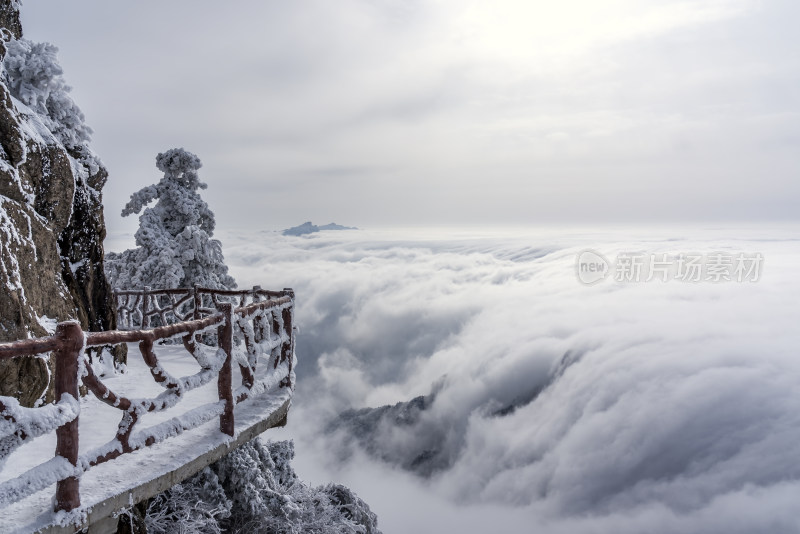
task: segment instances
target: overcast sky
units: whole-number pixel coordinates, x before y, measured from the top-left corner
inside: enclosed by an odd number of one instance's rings
[[[416,0],[192,1],[24,0],[23,19],[26,38],[56,43],[73,95],[94,131],[93,146],[111,171],[104,197],[110,232],[136,229],[136,218],[120,219],[119,212],[132,192],[161,178],[154,164],[156,153],[179,145],[196,153],[205,164],[200,176],[210,185],[204,196],[217,214],[218,227],[279,229],[309,220],[363,226],[402,224],[535,224],[543,222],[748,220],[795,219],[800,192],[800,35],[795,31],[800,5],[796,0],[564,0],[560,2],[521,0]]]

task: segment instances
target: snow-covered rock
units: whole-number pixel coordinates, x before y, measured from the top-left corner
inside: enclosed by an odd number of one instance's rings
[[[353,446],[358,446],[370,455],[385,462],[425,477],[449,468],[455,459],[445,444],[447,437],[446,429],[425,425],[424,416],[435,400],[435,395],[419,396],[419,397],[392,405],[344,411],[327,425],[327,433],[337,434],[341,441],[337,442],[339,453],[344,457],[350,456]],[[395,442],[397,435],[425,426],[425,433],[419,432],[419,440]]]
[[[0,341],[48,335],[37,318],[46,316],[58,321],[77,318],[85,329],[97,330],[115,328],[111,291],[103,271],[103,241],[105,234],[101,191],[108,174],[88,145],[90,131],[80,110],[71,98],[56,57],[57,48],[47,43],[34,43],[23,39],[18,10],[19,2],[0,0],[1,45],[0,50],[0,287]],[[48,388],[49,374],[42,359],[19,358],[0,363],[0,395],[15,396],[26,406],[32,405]]]

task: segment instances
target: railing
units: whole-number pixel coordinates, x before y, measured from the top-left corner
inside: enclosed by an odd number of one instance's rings
[[[232,302],[243,307],[246,303],[284,296],[287,290],[279,291],[262,290],[260,286],[255,286],[251,289],[237,290],[222,290],[195,286],[191,288],[161,289],[154,290],[149,287],[139,290],[115,290],[114,295],[117,312],[117,321],[120,329],[148,328],[155,322],[166,324],[200,318],[215,313],[221,302]]]
[[[174,290],[118,291],[116,299],[139,295],[139,306],[129,305],[127,311],[142,318],[145,329],[101,332],[83,332],[78,322],[60,322],[54,336],[0,344],[0,360],[53,352],[55,360],[54,382],[56,403],[37,408],[24,408],[13,398],[0,396],[0,468],[10,453],[31,438],[55,431],[57,443],[54,458],[0,485],[0,507],[16,502],[55,483],[55,511],[70,511],[80,506],[79,479],[82,473],[92,467],[131,452],[148,447],[219,417],[220,431],[231,437],[234,433],[234,407],[276,387],[292,388],[294,349],[293,317],[294,293],[289,288],[279,292],[260,290],[220,291],[203,288]],[[165,391],[152,399],[134,399],[120,395],[109,389],[94,373],[84,352],[90,347],[138,342],[141,355],[153,378]],[[116,434],[108,443],[79,456],[78,418],[80,414],[79,381],[101,401],[120,410],[122,415]],[[218,400],[134,433],[137,424],[145,413],[164,411],[176,405],[185,393],[209,383],[217,376]],[[201,368],[195,375],[177,378],[172,376],[160,364],[154,349],[155,341],[179,338]],[[202,334],[215,332],[218,347],[203,345]],[[241,372],[241,385],[234,389],[232,382],[234,360]],[[145,328],[154,314],[162,324],[152,329]],[[186,295],[190,295],[193,308],[185,311]],[[166,298],[173,306],[161,306]],[[267,359],[266,365],[258,365],[262,359]],[[204,301],[215,308],[203,306]],[[172,318],[181,321],[170,324]]]

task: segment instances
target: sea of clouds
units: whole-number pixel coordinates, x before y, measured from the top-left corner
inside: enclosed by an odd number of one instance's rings
[[[267,437],[296,439],[298,472],[312,484],[334,480],[350,486],[375,509],[385,532],[718,532],[799,532],[800,463],[796,453],[800,437],[800,241],[796,227],[581,230],[577,229],[465,231],[422,229],[326,232],[300,237],[283,236],[276,232],[228,232],[221,236],[227,261],[240,286],[293,287],[297,294],[298,387],[288,427]],[[575,275],[576,254],[589,247],[612,259],[621,253],[762,253],[763,267],[758,282],[619,282],[609,279],[587,287]],[[331,433],[341,411],[405,402],[421,394],[433,401],[416,418],[399,425],[386,420],[371,430],[381,458],[363,450],[344,427]],[[410,456],[434,450],[445,466],[426,477],[399,468]]]

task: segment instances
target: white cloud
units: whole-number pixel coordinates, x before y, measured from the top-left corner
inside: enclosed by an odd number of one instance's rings
[[[271,279],[296,288],[298,299],[300,386],[288,430],[314,460],[303,475],[349,482],[383,516],[387,530],[433,532],[440,528],[479,533],[491,521],[512,532],[534,523],[546,532],[744,532],[763,529],[786,533],[798,529],[788,496],[800,488],[800,472],[790,453],[800,436],[800,416],[796,415],[800,377],[794,330],[798,317],[800,251],[787,229],[698,230],[593,232],[564,231],[469,235],[371,232],[336,233],[289,239],[269,233],[224,238],[226,255],[239,281],[246,285]],[[719,250],[761,252],[765,258],[764,278],[756,284],[604,283],[586,288],[573,273],[575,253],[590,246],[611,257],[624,250],[667,252]],[[319,433],[339,409],[399,402],[438,388],[436,399],[414,424],[382,427],[376,437],[382,456],[400,464],[427,447],[439,447],[452,466],[426,481],[368,459],[338,436]],[[397,512],[419,506],[424,520]],[[513,402],[520,406],[503,416],[492,415]]]

